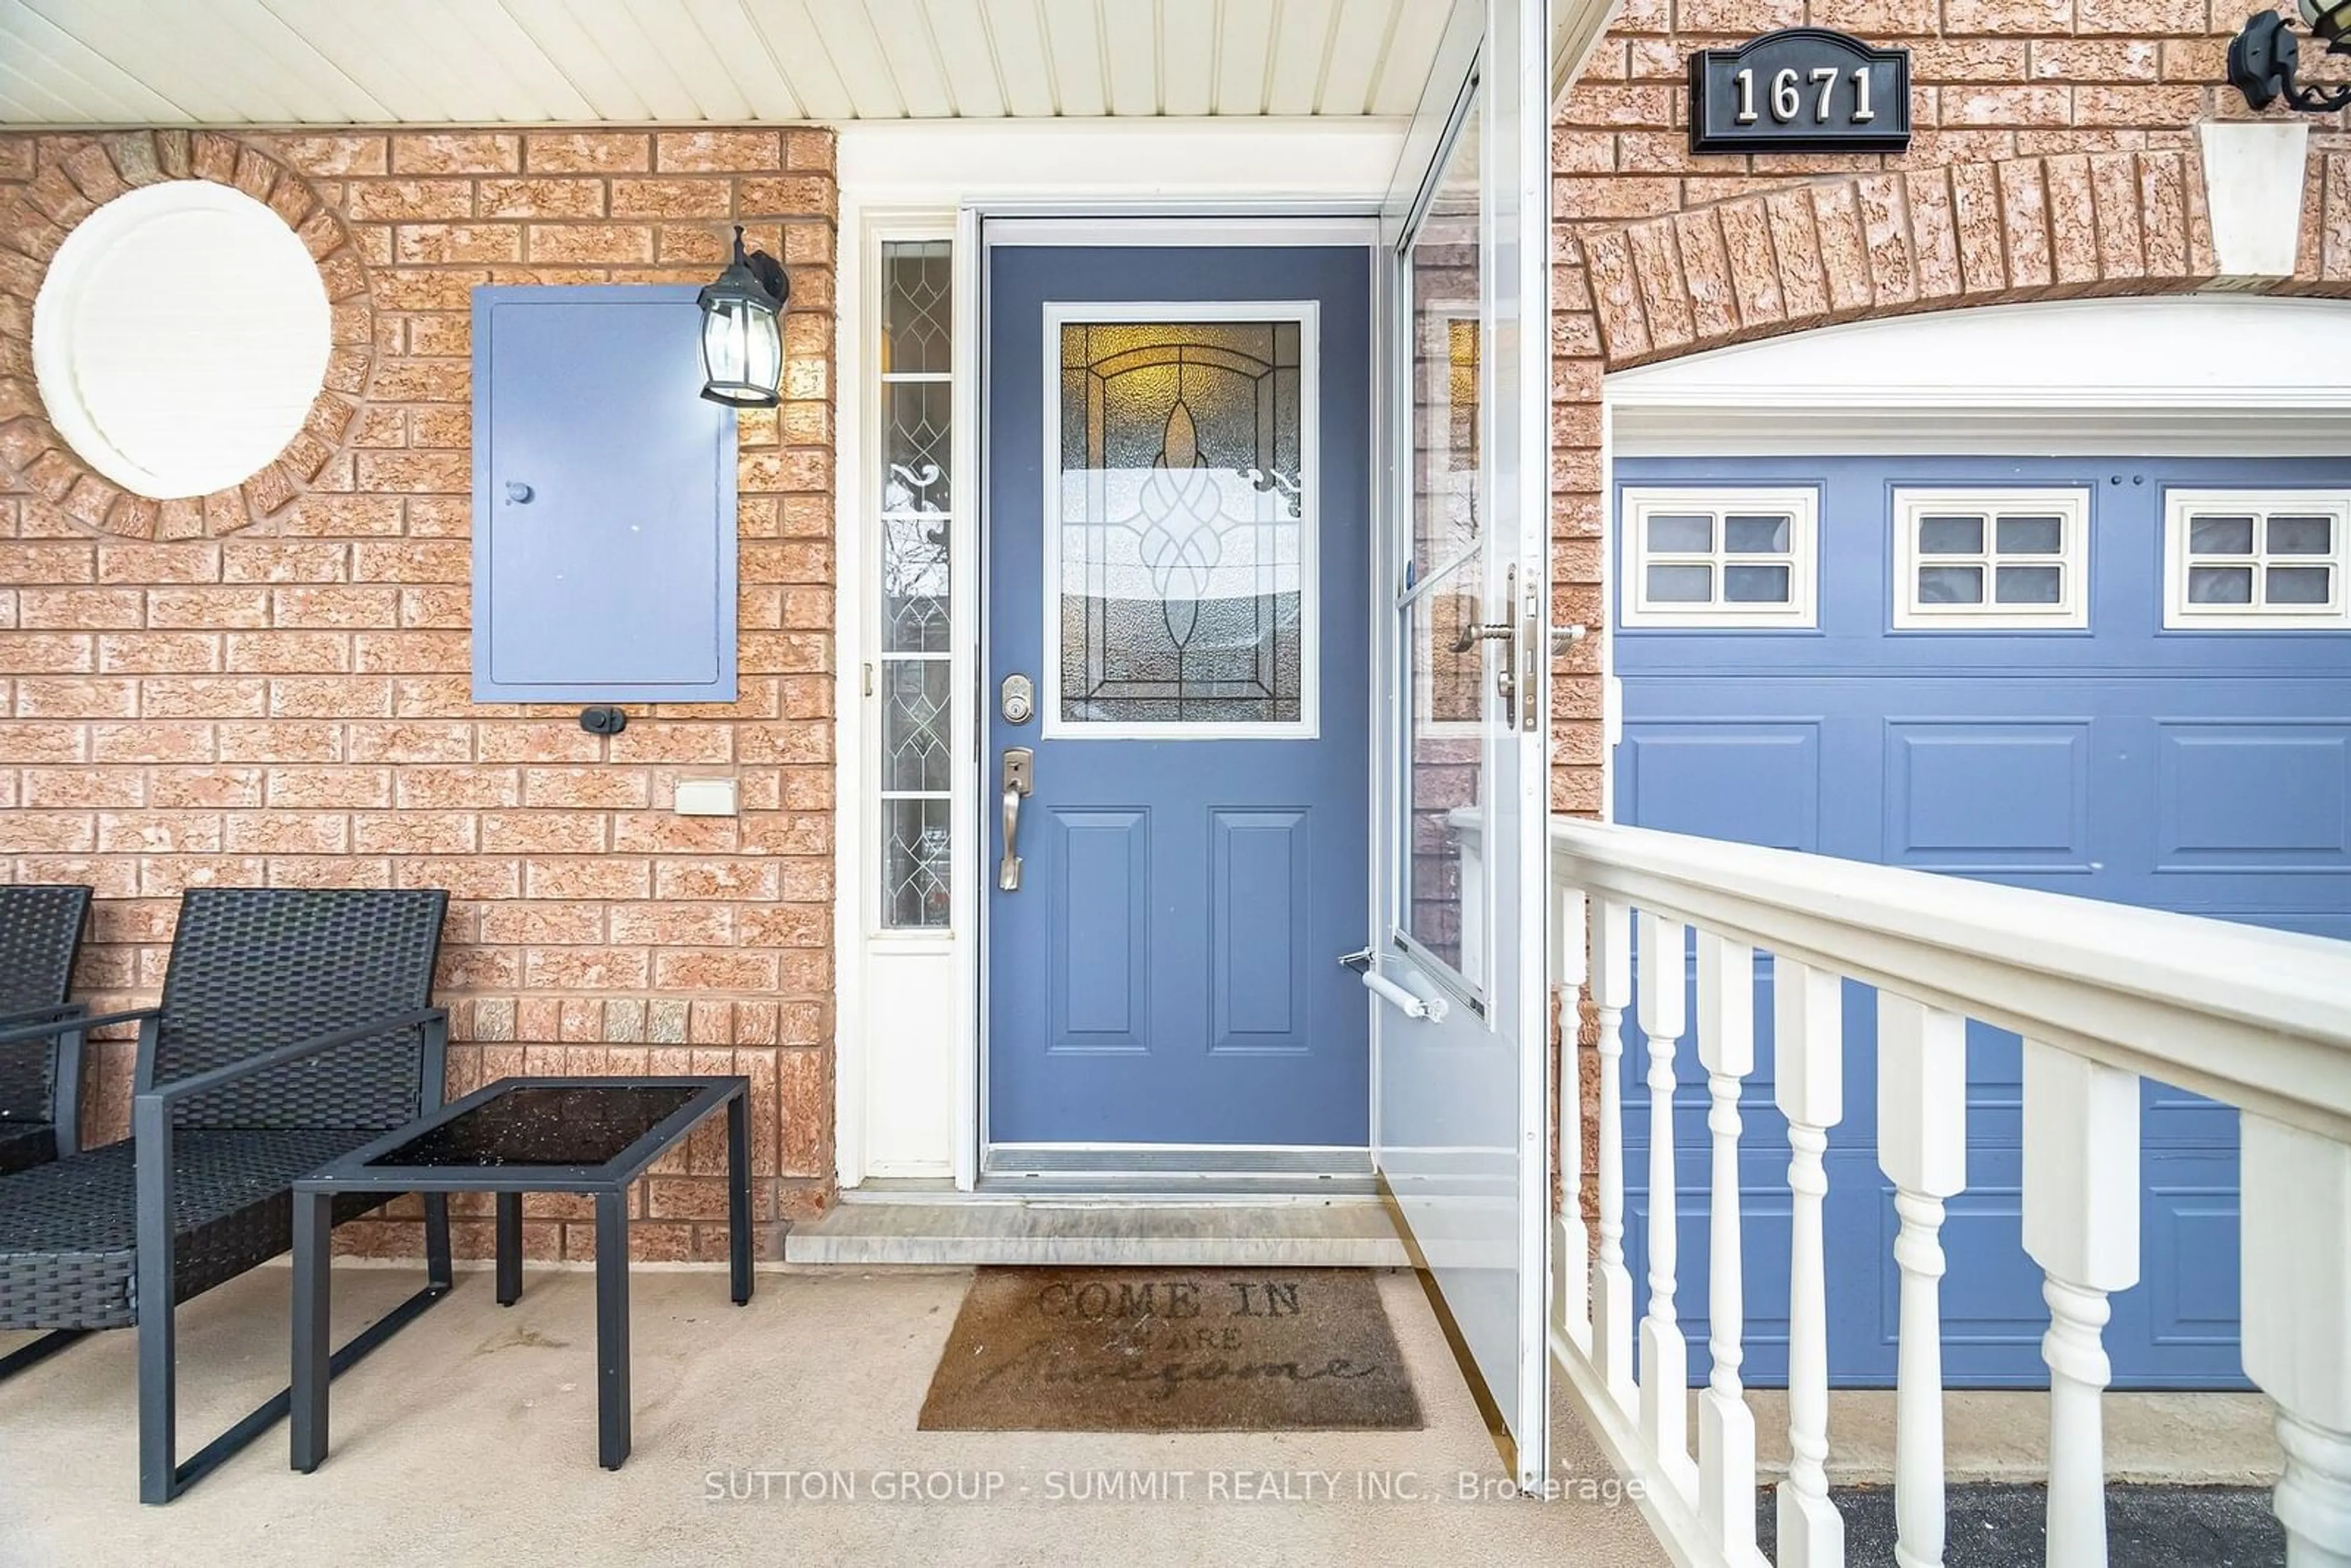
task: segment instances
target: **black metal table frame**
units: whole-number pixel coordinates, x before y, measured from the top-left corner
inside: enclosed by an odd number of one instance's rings
[[[746,1305],[752,1295],[747,1077],[689,1077],[503,1078],[299,1179],[294,1186],[292,1312],[291,1466],[308,1474],[325,1458],[329,1445],[330,1229],[333,1197],[340,1193],[493,1193],[496,1197],[496,1281],[498,1304],[512,1305],[521,1294],[521,1200],[524,1193],[553,1191],[594,1197],[600,1464],[608,1470],[619,1469],[631,1452],[627,1190],[647,1167],[722,1104],[727,1114],[730,1287],[733,1302]],[[700,1092],[601,1165],[528,1165],[369,1166],[378,1158],[515,1089],[691,1088]]]

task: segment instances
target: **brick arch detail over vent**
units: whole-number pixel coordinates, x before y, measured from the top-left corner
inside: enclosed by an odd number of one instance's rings
[[[215,132],[159,130],[83,136],[46,136],[36,140],[33,176],[0,216],[0,319],[7,357],[0,362],[0,471],[77,523],[102,533],[139,539],[189,539],[227,535],[276,516],[312,487],[344,447],[373,375],[375,329],[369,273],[343,221],[305,177],[252,144]],[[49,422],[35,377],[29,350],[32,308],[49,263],[71,230],[100,206],[134,188],[177,180],[208,181],[237,189],[276,211],[316,260],[330,304],[332,345],[320,390],[300,429],[274,459],[241,484],[201,497],[161,501],[131,493],[101,476],[78,455]]]

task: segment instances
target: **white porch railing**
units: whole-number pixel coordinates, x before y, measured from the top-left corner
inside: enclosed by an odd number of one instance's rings
[[[1844,1562],[1843,1522],[1830,1497],[1823,1153],[1843,1112],[1843,978],[1877,988],[1877,1149],[1899,1222],[1896,1496],[1899,1564],[1940,1564],[1946,1542],[1938,1292],[1944,1204],[1966,1186],[1966,1019],[2023,1036],[2023,1240],[2045,1280],[2050,1426],[2047,1562],[2069,1568],[2106,1561],[2101,1411],[2108,1296],[2139,1277],[2139,1078],[2148,1076],[2241,1109],[2244,1372],[2276,1402],[2285,1468],[2274,1498],[2294,1568],[2351,1566],[2351,945],[1896,869],[1620,827],[1560,820],[1551,832],[1563,1040],[1560,1126],[1569,1201],[1556,1221],[1553,1348],[1597,1435],[1644,1490],[1642,1505],[1669,1552],[1683,1564],[1757,1564],[1754,1422],[1740,1385],[1740,1086],[1754,1062],[1753,966],[1774,964],[1775,1101],[1787,1119],[1792,1233],[1789,1309],[1789,1474],[1777,1489],[1778,1563],[1816,1568]],[[1695,1455],[1685,1430],[1687,1345],[1677,1315],[1672,1100],[1686,1018],[1687,943],[1698,938],[1697,1061],[1709,1090],[1709,1382],[1700,1396]],[[1630,1005],[1649,1040],[1648,1273],[1641,1297],[1625,1265],[1624,1015]],[[1579,1202],[1582,1127],[1576,997],[1587,988],[1599,1017],[1597,1249]],[[1631,937],[1642,941],[1637,998]]]

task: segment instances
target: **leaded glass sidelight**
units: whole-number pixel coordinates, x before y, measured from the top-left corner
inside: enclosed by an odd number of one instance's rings
[[[878,423],[880,593],[874,695],[880,706],[881,924],[887,928],[932,928],[949,925],[952,858],[951,538],[956,517],[949,467],[953,402],[950,242],[936,238],[882,245],[880,301],[882,322]]]
[[[1311,305],[1245,306],[1215,319],[1058,319],[1057,510],[1046,526],[1049,596],[1059,607],[1048,627],[1048,728],[1098,735],[1303,736],[1314,733],[1316,689],[1314,398],[1314,320]]]

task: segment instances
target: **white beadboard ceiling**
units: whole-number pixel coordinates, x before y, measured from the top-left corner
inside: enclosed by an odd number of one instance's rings
[[[0,0],[0,123],[183,123],[716,122],[1075,116],[1409,116],[1419,101],[1452,0]]]

